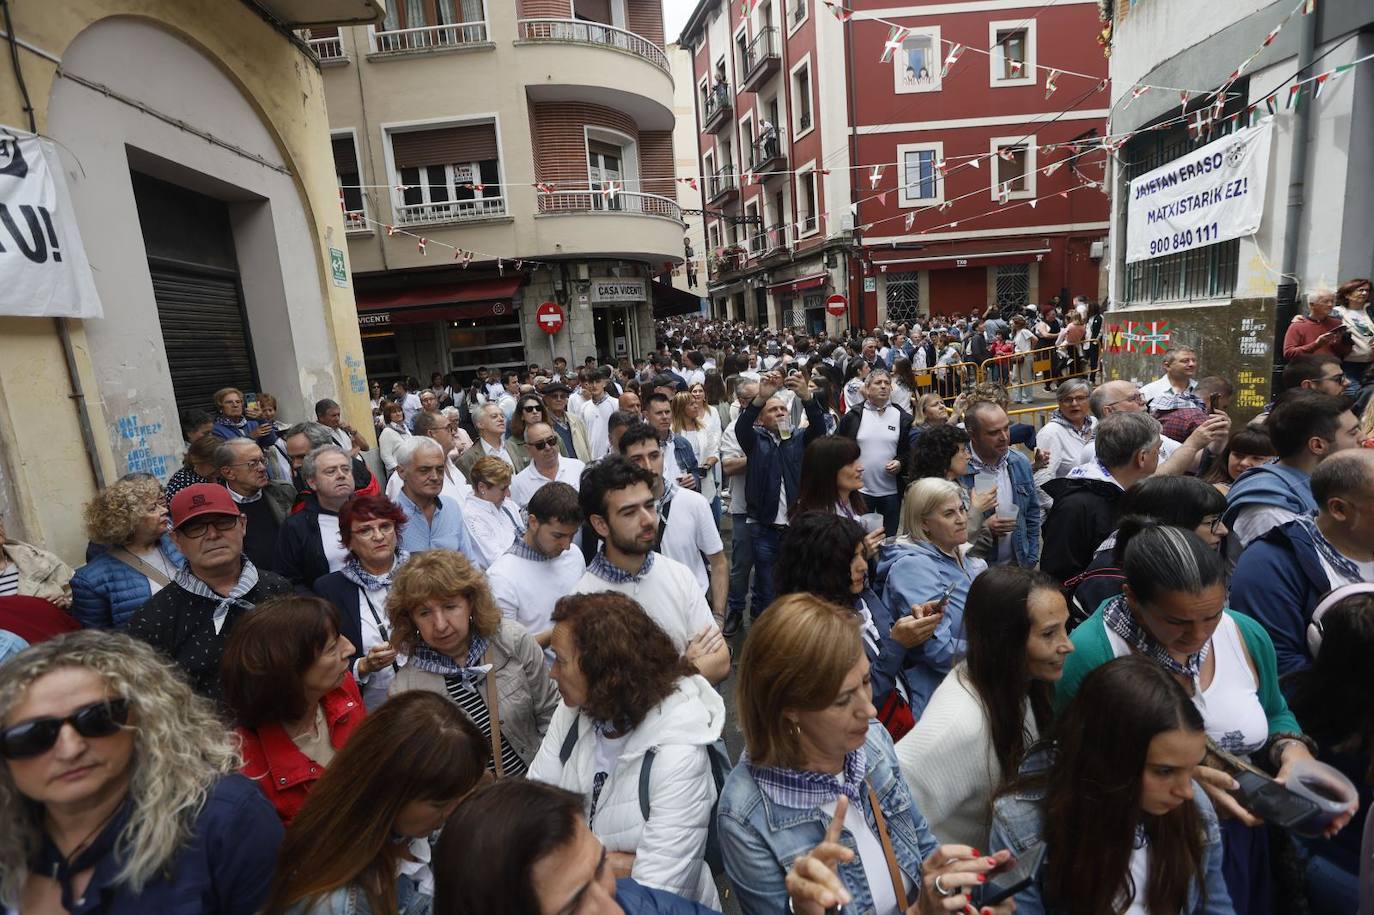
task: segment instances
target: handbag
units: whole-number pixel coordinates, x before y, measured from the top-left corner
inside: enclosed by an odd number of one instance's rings
[[[867,791],[877,827],[879,838],[883,849],[899,912],[906,912],[909,905],[902,873],[896,861],[885,818],[880,806],[879,800],[870,782],[865,780]]]
[[[889,694],[882,707],[878,712],[877,718],[883,725],[890,735],[894,743],[898,741],[915,727],[914,715],[909,704],[902,699],[897,689],[893,689]]]
[[[484,663],[488,664],[493,666],[485,678],[486,695],[490,724],[493,766],[497,778],[501,778],[504,774],[504,770],[502,757],[498,691],[493,684],[495,679],[492,653],[490,645],[484,655]]]
[[[162,588],[168,587],[172,582],[161,570],[149,564],[133,554],[122,546],[115,546],[108,552],[118,560],[157,584]]]

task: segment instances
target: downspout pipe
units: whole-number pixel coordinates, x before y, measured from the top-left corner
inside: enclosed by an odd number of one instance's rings
[[[1281,389],[1281,377],[1284,366],[1283,343],[1288,327],[1299,312],[1298,299],[1298,265],[1299,235],[1305,203],[1305,180],[1309,156],[1309,136],[1314,103],[1310,96],[1295,109],[1290,147],[1290,173],[1274,324],[1273,361],[1271,376],[1271,394],[1276,396]],[[1318,18],[1323,12],[1319,4],[1312,13],[1299,17],[1298,81],[1307,79],[1315,56]]]
[[[71,389],[69,396],[75,407],[82,439],[97,490],[103,490],[106,485],[105,475],[97,448],[89,413],[89,406],[79,372],[69,327],[66,319],[58,317],[54,321],[62,347]]]
[[[852,19],[844,22],[844,47],[847,89],[849,164],[848,169],[852,207],[860,199],[857,183],[857,172],[853,165],[858,161],[857,154],[856,108],[852,40]],[[853,267],[854,260],[862,256],[862,234],[858,221],[858,215],[855,211],[851,233],[853,241],[846,258],[846,274],[849,293],[849,322],[851,328],[861,328],[863,323],[863,287],[861,278],[856,279]]]

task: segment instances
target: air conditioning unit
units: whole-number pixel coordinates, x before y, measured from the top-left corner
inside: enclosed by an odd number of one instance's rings
[[[1090,250],[1090,257],[1093,259],[1102,259],[1105,253],[1105,242],[1101,241],[1095,241],[1091,243]]]

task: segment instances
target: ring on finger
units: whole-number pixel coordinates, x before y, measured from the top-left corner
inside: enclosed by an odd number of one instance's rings
[[[960,890],[946,888],[941,881],[941,875],[936,875],[933,885],[936,891],[941,897],[949,897],[957,894]]]

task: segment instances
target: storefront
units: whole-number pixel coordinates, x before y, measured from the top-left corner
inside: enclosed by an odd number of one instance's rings
[[[643,278],[593,278],[590,283],[590,303],[592,308],[595,345],[598,358],[604,361],[636,356],[635,343],[639,336],[639,320],[641,309],[647,304],[647,280]]]
[[[769,289],[778,305],[779,319],[781,327],[804,331],[814,335],[825,329],[826,325],[825,301],[829,282],[829,275],[824,271],[770,285]]]

